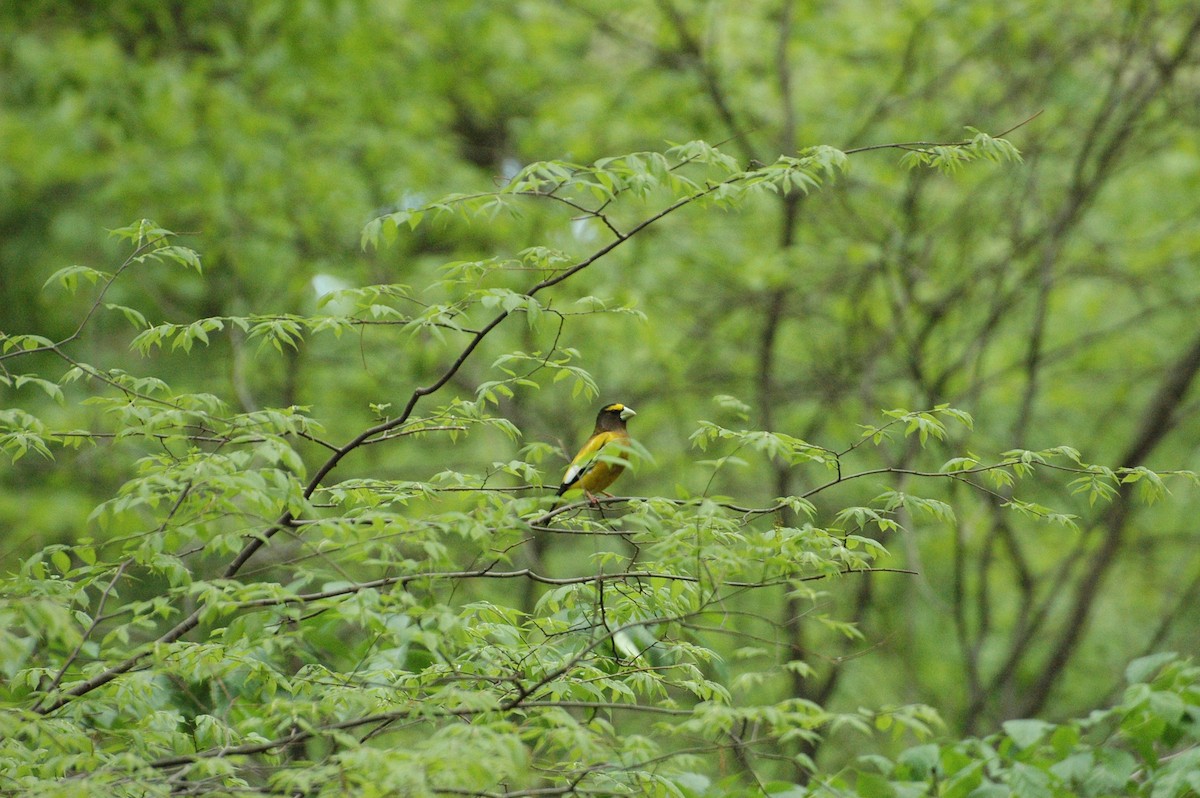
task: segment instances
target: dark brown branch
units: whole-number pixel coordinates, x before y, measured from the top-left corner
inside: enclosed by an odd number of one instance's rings
[[[1094,602],[1124,540],[1127,522],[1132,512],[1132,494],[1135,486],[1124,482],[1119,488],[1119,496],[1110,507],[1102,524],[1104,535],[1098,548],[1074,589],[1067,618],[1060,634],[1040,672],[1026,693],[1019,711],[1022,717],[1034,717],[1044,706],[1052,690],[1061,677],[1064,667],[1074,654],[1091,613]],[[1165,376],[1143,415],[1141,426],[1121,460],[1123,467],[1140,466],[1174,427],[1177,411],[1200,370],[1200,335],[1198,335]]]
[[[458,355],[432,383],[414,389],[398,417],[372,426],[362,431],[344,445],[335,449],[317,469],[303,490],[304,497],[309,498],[346,456],[378,437],[386,434],[407,423],[420,400],[440,390],[454,377],[488,335],[511,314],[504,310],[475,333]],[[710,194],[723,186],[741,181],[747,176],[743,173],[713,183],[677,200],[640,222],[622,237],[618,237],[570,267],[531,286],[524,294],[531,297],[574,276],[592,265],[637,234],[678,210]],[[39,710],[43,714],[54,712],[72,700],[111,682],[119,676],[135,668],[147,655],[151,645],[175,643],[199,624],[202,608],[197,608],[141,651],[83,681]],[[222,571],[221,578],[231,579],[238,574],[247,562],[280,531],[292,527],[297,520],[290,511],[281,515],[275,522],[252,537]],[[830,485],[809,491],[810,496]],[[883,145],[856,150],[881,149]],[[903,148],[907,145],[886,145]],[[833,484],[843,481],[840,477]]]
[[[56,673],[52,681],[43,694],[33,706],[32,711],[37,712],[43,701],[57,689],[69,668],[77,658],[85,644],[90,638],[104,618],[103,611],[108,599],[130,562],[126,560],[121,563],[100,595],[91,623],[81,636],[75,647]],[[181,495],[180,503],[186,495],[185,490]]]
[[[549,577],[526,568],[498,572],[486,567],[470,570],[421,573],[385,577],[318,592],[289,596],[254,599],[237,603],[232,608],[249,609],[288,605],[301,605],[349,595],[366,590],[431,580],[496,579],[502,580],[523,578],[546,585],[562,586],[604,582],[618,582],[654,579],[704,584],[709,580],[698,576],[650,571],[630,571],[569,577]],[[755,589],[828,579],[830,574],[794,573],[782,575],[758,582],[732,580],[721,583],[722,588]],[[915,575],[913,570],[894,568],[861,568],[845,570],[836,575],[847,576],[855,574],[892,573]]]
[[[1095,113],[1072,167],[1071,182],[1062,207],[1039,229],[1014,246],[1014,251],[1026,251],[1041,243],[1044,258],[1055,259],[1068,232],[1076,226],[1117,165],[1153,99],[1161,94],[1189,55],[1200,32],[1200,14],[1192,20],[1175,51],[1150,80],[1128,81],[1133,68],[1133,38],[1126,39],[1110,73],[1108,89]],[[1036,689],[1025,694],[1017,714],[1035,714],[1045,703],[1064,666],[1076,649],[1096,594],[1121,545],[1130,510],[1129,485],[1121,485],[1118,498],[1100,525],[1105,531],[1101,547],[1092,552],[1088,538],[1081,540],[1046,582],[1053,585],[1075,583],[1069,614],[1046,662],[1035,678]],[[1050,589],[1036,608],[1024,607],[1005,656],[986,689],[978,692],[965,711],[968,731],[989,698],[1015,683],[1021,662],[1051,616],[1062,592]],[[1182,378],[1190,383],[1189,351],[1166,378],[1145,416],[1142,428],[1121,463],[1125,466],[1140,464],[1167,431],[1147,428],[1153,418],[1162,421],[1165,401],[1174,408],[1182,398],[1168,399]],[[1085,572],[1073,578],[1078,565],[1087,562]],[[980,595],[981,607],[986,603],[986,596]]]
[[[743,159],[750,162],[754,157],[754,152],[747,135],[738,121],[721,84],[715,67],[707,57],[699,41],[688,28],[686,20],[672,0],[658,0],[658,4],[669,21],[679,40],[682,55],[695,65],[704,88],[717,113],[741,152]]]

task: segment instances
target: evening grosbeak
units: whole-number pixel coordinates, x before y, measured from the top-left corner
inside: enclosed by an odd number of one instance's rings
[[[617,479],[624,469],[623,462],[627,462],[627,455],[622,447],[631,443],[625,422],[636,414],[633,409],[620,403],[607,404],[599,411],[593,432],[573,459],[567,469],[556,495],[561,496],[569,490],[582,489],[589,500],[594,501],[594,494],[602,492]],[[622,462],[612,462],[609,458],[619,458]]]

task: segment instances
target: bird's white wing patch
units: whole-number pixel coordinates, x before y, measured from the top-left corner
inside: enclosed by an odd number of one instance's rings
[[[589,459],[583,462],[569,467],[562,481],[562,485],[570,485],[582,478],[587,473],[594,468],[599,461],[599,457],[608,444],[605,444],[598,449]]]

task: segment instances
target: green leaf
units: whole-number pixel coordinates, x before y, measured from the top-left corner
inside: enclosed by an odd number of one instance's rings
[[[856,793],[863,798],[894,798],[895,792],[890,781],[882,775],[870,772],[858,772],[855,782]]]
[[[149,324],[142,313],[132,308],[126,306],[107,303],[103,306],[107,309],[119,311],[134,328],[140,330],[147,328]]]
[[[1131,684],[1144,683],[1149,681],[1167,664],[1176,660],[1179,656],[1173,652],[1162,652],[1138,658],[1129,663],[1125,670],[1125,680]]]
[[[78,288],[80,278],[84,279],[89,283],[94,285],[101,281],[112,280],[112,274],[88,267],[75,265],[60,269],[52,274],[43,284],[43,290],[54,284],[58,285],[71,293],[75,293]]]
[[[1008,775],[1008,783],[1014,795],[1024,798],[1052,798],[1051,779],[1048,773],[1034,766],[1020,762],[1015,762]]]
[[[1026,749],[1035,745],[1055,728],[1053,724],[1037,719],[1006,720],[1002,725],[1003,730],[1019,748]]]
[[[939,746],[935,744],[926,744],[907,749],[898,756],[897,761],[907,769],[908,777],[913,780],[924,780],[929,778],[933,773],[938,763],[940,752]]]
[[[51,552],[51,561],[60,572],[65,575],[71,570],[71,560],[66,551],[60,548]]]

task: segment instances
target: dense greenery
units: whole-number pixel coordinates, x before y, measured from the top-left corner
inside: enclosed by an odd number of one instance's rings
[[[1,11],[0,331],[3,569],[0,616],[0,793],[19,795],[712,795],[1183,796],[1200,791],[1200,669],[1195,666],[1200,565],[1196,558],[1196,285],[1200,12],[1187,3],[1098,5],[1085,16],[1039,3],[853,4],[638,2],[123,2],[25,3]],[[563,467],[605,399],[633,405],[634,468],[597,502],[550,499]]]

